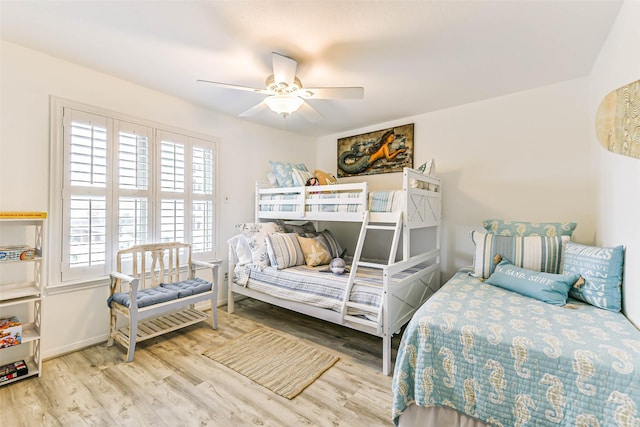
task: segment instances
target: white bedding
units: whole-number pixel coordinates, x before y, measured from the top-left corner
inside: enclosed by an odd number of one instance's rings
[[[454,410],[446,407],[423,407],[415,405],[411,405],[399,416],[398,427],[488,427],[487,424]]]

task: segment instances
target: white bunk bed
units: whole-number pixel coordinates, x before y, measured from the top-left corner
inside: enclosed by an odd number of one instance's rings
[[[264,188],[259,182],[256,187],[256,220],[333,221],[362,223],[348,279],[343,278],[346,288],[340,310],[331,310],[281,298],[234,282],[233,277],[236,257],[234,245],[229,246],[228,312],[234,312],[234,294],[246,296],[297,312],[377,336],[383,338],[383,375],[391,374],[391,339],[411,318],[413,314],[440,286],[440,242],[441,192],[439,179],[426,176],[413,169],[405,168],[403,172],[403,182],[401,197],[394,196],[393,209],[382,212],[373,212],[376,208],[370,199],[374,197],[373,193],[369,194],[367,183],[285,188]],[[361,257],[367,234],[369,230],[385,230],[393,233],[389,257],[386,263],[363,262]],[[352,301],[351,291],[356,286],[365,286],[378,288],[381,303],[374,309]],[[430,249],[414,254],[411,242],[412,230],[430,228]],[[363,282],[358,274],[358,269],[379,271],[379,283]],[[402,238],[402,258],[397,262],[396,256],[401,234]]]

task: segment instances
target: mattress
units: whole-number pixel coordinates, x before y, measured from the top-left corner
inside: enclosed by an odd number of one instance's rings
[[[318,307],[337,311],[341,311],[349,274],[336,275],[328,271],[328,266],[309,267],[304,265],[279,270],[271,266],[262,268],[252,265],[237,266],[234,275],[234,281],[247,287],[285,300],[294,301]],[[377,310],[380,306],[382,287],[382,270],[362,266],[358,268],[357,282],[370,285],[354,285],[351,292],[350,300]],[[392,283],[399,281],[423,269],[427,266],[420,264],[395,275],[390,279]],[[353,315],[365,314],[355,311],[348,311]]]

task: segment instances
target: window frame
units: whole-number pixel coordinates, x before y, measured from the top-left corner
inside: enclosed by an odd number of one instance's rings
[[[160,173],[159,162],[161,138],[162,134],[175,135],[187,142],[184,152],[188,153],[184,179],[185,191],[183,195],[185,202],[185,240],[191,240],[194,226],[190,214],[194,201],[202,199],[201,194],[194,194],[191,190],[195,174],[191,167],[191,155],[196,147],[210,151],[212,172],[211,194],[204,197],[212,206],[211,250],[206,252],[193,252],[193,259],[211,260],[216,258],[219,251],[219,219],[218,184],[219,180],[218,153],[218,138],[182,129],[62,98],[50,96],[50,160],[48,241],[59,243],[47,245],[47,288],[51,289],[104,284],[109,272],[115,270],[115,253],[118,249],[119,235],[119,200],[131,194],[141,194],[145,191],[119,189],[119,160],[118,149],[121,131],[126,133],[133,129],[148,129],[148,194],[152,200],[148,200],[149,217],[147,226],[149,242],[160,242],[159,218],[160,200]],[[66,166],[64,119],[64,109],[105,117],[107,124],[108,177],[105,191],[107,195],[106,236],[115,244],[107,244],[104,268],[88,268],[84,275],[79,269],[71,273],[68,267],[68,246],[64,239],[68,234],[64,200],[71,194],[69,172]]]

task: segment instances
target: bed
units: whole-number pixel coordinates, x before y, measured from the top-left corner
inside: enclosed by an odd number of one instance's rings
[[[612,296],[606,304],[588,295],[593,269],[585,254],[602,266],[594,277],[613,279],[613,290],[621,284],[622,266],[621,246],[605,253],[602,248],[581,246],[562,239],[563,273],[555,276],[571,277],[565,304],[545,302],[539,295],[523,295],[514,285],[513,276],[506,287],[497,286],[492,279],[484,280],[474,268],[460,270],[417,311],[405,330],[396,360],[393,379],[393,421],[398,426],[600,426],[640,426],[640,332],[619,310]],[[620,271],[612,273],[601,260],[609,257],[614,252]],[[598,286],[601,295],[606,286]]]
[[[391,374],[391,339],[410,319],[413,314],[440,286],[440,181],[412,169],[404,168],[402,189],[395,191],[369,192],[367,183],[327,185],[308,187],[270,188],[260,183],[256,185],[256,223],[242,226],[242,233],[229,240],[229,254],[228,311],[233,312],[235,295],[246,296],[340,325],[381,337],[383,346],[382,370],[385,375]],[[326,264],[311,266],[292,261],[301,257],[294,252],[295,240],[292,236],[297,231],[299,243],[312,234],[325,234],[332,260],[342,253],[336,238],[332,239],[328,231],[294,229],[293,234],[284,228],[288,224],[317,224],[319,221],[336,221],[360,224],[360,233],[352,255],[349,274],[338,275],[330,273]],[[389,256],[386,260],[365,261],[362,257],[366,234],[379,232],[388,234]],[[411,243],[411,237],[417,229],[429,230],[429,245],[416,245]],[[248,238],[254,251],[249,259],[242,260],[240,243]],[[268,250],[286,254],[266,257],[260,245],[266,240]],[[401,243],[403,253],[397,255]],[[283,258],[287,260],[282,266],[279,260]]]

